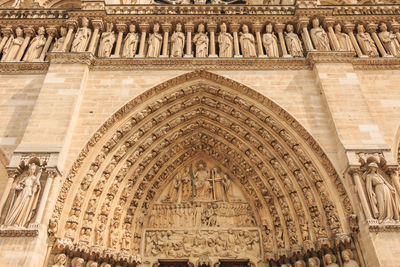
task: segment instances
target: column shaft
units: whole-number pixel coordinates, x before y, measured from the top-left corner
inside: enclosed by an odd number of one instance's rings
[[[9,177],[4,191],[2,196],[0,200],[0,214],[2,214],[5,203],[9,195],[14,179],[15,178]]]
[[[40,224],[42,219],[43,214],[48,197],[51,186],[53,182],[53,174],[49,174],[49,176],[46,181],[45,187],[44,187],[41,199],[39,205],[38,209],[34,223]]]

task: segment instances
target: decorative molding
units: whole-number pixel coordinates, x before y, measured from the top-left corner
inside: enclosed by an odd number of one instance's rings
[[[52,53],[47,53],[47,57],[49,61],[50,65],[51,63],[58,64],[82,64],[91,65],[94,59],[94,57],[92,53],[88,52],[81,52],[77,53],[69,52],[68,53],[62,52],[50,52]]]
[[[309,52],[308,52],[306,57],[307,61],[312,67],[317,63],[352,63],[356,54],[355,52],[351,52],[343,51],[345,52],[335,51],[324,52],[322,51],[311,51]]]

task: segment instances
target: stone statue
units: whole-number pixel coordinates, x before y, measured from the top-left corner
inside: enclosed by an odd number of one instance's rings
[[[23,61],[27,62],[31,62],[35,60],[39,59],[42,50],[46,42],[46,39],[44,35],[45,31],[44,27],[39,27],[38,31],[38,35],[31,40],[30,45],[23,59]]]
[[[222,179],[222,183],[224,188],[225,193],[226,201],[231,202],[233,202],[235,200],[232,189],[232,182],[226,174],[224,174]]]
[[[170,202],[175,202],[178,200],[178,196],[181,183],[180,179],[177,177],[175,177],[172,182],[170,186],[170,187],[166,200]]]
[[[306,267],[306,263],[302,260],[298,260],[294,263],[294,267]]]
[[[387,220],[399,220],[399,201],[398,196],[395,189],[388,183],[382,175],[378,173],[378,166],[375,162],[371,162],[368,166],[368,170],[366,172],[363,176],[365,180],[367,193],[370,204],[372,211],[373,217],[380,221]]]
[[[358,263],[353,259],[353,254],[351,250],[349,249],[347,249],[341,252],[342,256],[344,263],[343,262],[343,267],[359,267]]]
[[[113,30],[113,24],[111,23],[107,23],[106,30],[106,31],[102,33],[101,38],[100,44],[99,46],[98,57],[106,58],[110,57],[114,44],[116,40],[116,36]]]
[[[309,267],[319,267],[320,265],[320,261],[318,257],[312,257],[308,259],[308,263]]]
[[[84,259],[77,257],[76,257],[72,259],[71,263],[71,267],[85,267],[84,260]]]
[[[98,263],[94,261],[89,261],[86,265],[86,267],[98,267]]]
[[[350,51],[354,51],[354,49],[349,36],[341,31],[341,26],[340,24],[336,24],[334,28],[335,32],[335,35],[338,41],[340,48],[339,46],[339,50]]]
[[[135,56],[138,44],[138,42],[139,38],[137,33],[136,32],[136,25],[132,24],[130,24],[129,28],[129,32],[126,36],[124,40],[124,44],[122,52],[122,57],[127,58],[131,58]]]
[[[395,34],[387,31],[387,26],[385,23],[381,23],[380,26],[380,33],[378,34],[381,41],[387,52],[392,55],[398,57],[400,56],[400,45]]]
[[[201,161],[198,164],[197,170],[194,176],[195,180],[194,182],[195,188],[195,193],[196,197],[203,199],[211,199],[211,186],[209,180],[210,176],[206,168],[205,163]]]
[[[339,267],[338,263],[337,265],[336,262],[336,257],[332,254],[329,253],[325,255],[324,258],[325,267]]]
[[[90,28],[88,28],[89,24],[89,23],[88,19],[84,17],[83,19],[82,17],[82,27],[78,29],[75,35],[71,48],[71,52],[85,52],[89,42],[92,32]]]
[[[19,181],[14,190],[10,206],[4,222],[4,226],[10,226],[25,227],[29,222],[33,218],[38,201],[39,196],[41,188],[40,183],[40,178],[43,170],[39,170],[40,163],[35,161],[29,162],[28,174]]]
[[[361,24],[360,23],[357,27],[357,32],[358,30],[357,36],[357,40],[363,53],[364,54],[371,57],[377,57],[380,55],[379,54],[375,45],[375,43],[372,39],[369,33],[366,33],[365,30],[364,26]]]
[[[243,57],[257,57],[256,49],[255,44],[255,39],[253,35],[254,34],[249,33],[249,31],[248,26],[244,24],[242,27],[242,31],[244,31],[240,33],[240,43]]]
[[[220,27],[220,31],[221,31],[218,37],[219,49],[219,57],[233,57],[233,38],[231,34],[227,32],[227,27],[225,23],[222,23]]]
[[[183,51],[185,43],[185,36],[183,32],[182,31],[182,26],[179,22],[176,26],[176,31],[172,34],[171,39],[171,57],[182,57],[183,55]]]
[[[273,32],[272,24],[270,22],[267,26],[266,24],[266,33],[264,34],[263,35],[262,39],[265,50],[268,57],[279,57],[278,42],[276,35]]]
[[[205,34],[205,26],[202,24],[201,23],[198,27],[198,33],[194,36],[193,41],[196,47],[196,57],[200,57],[199,58],[203,57],[207,57],[208,55],[209,38],[208,37],[206,32]]]
[[[220,201],[224,201],[225,197],[224,186],[223,188],[222,180],[223,180],[222,176],[218,167],[214,167],[211,171],[211,174],[213,186],[214,190],[213,189],[214,197],[213,195],[214,200]]]
[[[323,28],[319,25],[319,21],[318,18],[314,18],[312,22],[313,26],[313,27],[310,32],[311,36],[311,38],[316,49],[316,50],[323,51],[330,51],[329,41],[328,36]]]
[[[159,57],[161,49],[162,41],[163,37],[162,36],[159,32],[160,27],[158,23],[155,23],[153,27],[153,35],[152,33],[149,37],[148,43],[149,45],[147,53],[147,57]]]
[[[190,170],[189,166],[184,167],[184,171],[181,183],[182,183],[182,201],[190,201],[192,194],[192,187],[190,175]]]
[[[61,27],[60,30],[60,37],[58,38],[56,38],[56,40],[53,46],[52,51],[53,52],[63,52],[62,49],[62,47],[65,41],[67,33],[67,29],[65,27]]]
[[[61,253],[54,257],[54,265],[53,263],[52,267],[64,267],[66,263],[67,259],[67,256],[65,254]]]
[[[286,27],[285,39],[288,51],[291,56],[296,57],[303,57],[303,51],[302,44],[298,36],[294,31],[293,25],[289,24]]]
[[[19,50],[24,40],[23,34],[23,30],[19,27],[17,27],[15,31],[16,36],[15,38],[12,34],[6,44],[4,49],[3,52],[3,56],[1,60],[3,62],[11,62],[15,60]]]

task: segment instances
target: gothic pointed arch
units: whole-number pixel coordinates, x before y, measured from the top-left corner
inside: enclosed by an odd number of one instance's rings
[[[84,147],[67,176],[59,193],[51,221],[50,232],[55,239],[54,251],[62,251],[91,258],[95,256],[105,261],[122,262],[151,262],[158,258],[188,258],[194,262],[204,260],[204,254],[214,263],[218,258],[248,258],[253,262],[275,261],[282,263],[293,257],[298,258],[304,255],[319,255],[318,251],[329,251],[340,245],[348,245],[351,232],[347,218],[354,213],[348,195],[338,175],[321,148],[309,133],[288,113],[268,98],[237,82],[206,71],[197,71],[174,78],[147,91],[125,105],[105,122]],[[240,242],[226,247],[232,237]]]

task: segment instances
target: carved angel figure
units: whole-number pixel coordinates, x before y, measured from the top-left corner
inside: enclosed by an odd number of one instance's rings
[[[196,57],[207,57],[208,55],[209,38],[208,37],[206,32],[205,34],[205,28],[203,24],[200,24],[198,27],[198,33],[194,36],[193,41],[196,47]]]
[[[155,23],[153,27],[153,35],[152,33],[149,37],[148,43],[149,45],[147,53],[147,57],[159,57],[161,49],[162,41],[163,37],[162,36],[159,32],[160,27],[158,23]]]
[[[227,27],[225,23],[222,23],[220,27],[220,31],[221,31],[218,37],[219,49],[219,57],[233,57],[233,38],[231,34],[227,32]]]
[[[311,38],[316,49],[322,51],[330,51],[329,41],[328,36],[323,28],[319,25],[319,21],[318,18],[314,18],[312,22],[313,26],[313,27],[310,32],[311,36]]]
[[[294,57],[302,57],[303,55],[303,51],[302,44],[297,34],[295,32],[294,34],[294,29],[293,25],[289,24],[286,27],[285,39],[289,54]]]
[[[111,23],[107,23],[107,27],[105,32],[102,33],[99,47],[98,56],[107,58],[110,57],[116,38],[116,36],[113,30],[113,24]]]
[[[185,36],[183,32],[182,31],[182,26],[179,22],[176,26],[176,31],[172,34],[171,39],[171,57],[181,57],[183,56],[183,52],[185,41]]]
[[[380,26],[380,31],[382,31],[378,34],[381,41],[387,52],[388,52],[392,55],[397,57],[400,56],[400,45],[395,34],[387,31],[387,25],[384,23],[383,22]]]
[[[357,40],[363,53],[364,54],[371,57],[377,57],[379,56],[375,43],[372,39],[369,33],[366,33],[363,25],[359,24],[357,27],[357,32],[358,30],[357,36]]]
[[[340,50],[349,51],[354,51],[354,48],[352,44],[349,36],[341,31],[341,26],[340,24],[336,24],[334,28],[335,30],[335,34],[339,44],[340,48],[339,48]]]
[[[3,62],[10,62],[15,60],[18,53],[24,40],[23,34],[23,30],[19,27],[15,30],[16,37],[15,38],[12,34],[10,37],[7,42],[3,51],[3,56],[1,60]]]
[[[27,62],[31,62],[35,60],[39,59],[42,50],[46,42],[46,39],[44,35],[45,31],[44,27],[39,27],[38,31],[38,35],[31,40],[30,45],[23,59],[23,61]]]
[[[67,33],[67,29],[65,27],[61,27],[60,30],[60,37],[56,39],[56,40],[52,49],[52,52],[63,52],[62,49],[64,43],[66,38]]]
[[[240,43],[243,56],[244,57],[257,57],[256,49],[255,44],[255,39],[253,35],[254,34],[249,33],[249,30],[247,25],[243,25],[242,27],[242,31],[244,31],[240,33]]]
[[[88,28],[89,24],[89,23],[88,19],[84,17],[83,19],[82,17],[82,27],[78,29],[75,35],[71,48],[71,52],[85,52],[89,42],[92,32],[90,28]]]
[[[11,203],[7,214],[4,223],[5,226],[12,226],[25,227],[34,216],[41,188],[39,180],[43,170],[39,170],[39,162],[31,162],[29,165],[28,174],[24,177],[21,180],[16,186],[13,193]]]
[[[129,32],[126,36],[124,40],[124,44],[122,53],[122,57],[127,58],[134,57],[136,53],[139,38],[137,33],[136,32],[136,25],[132,24],[129,27]]]
[[[266,33],[264,34],[263,35],[262,39],[265,50],[268,57],[279,57],[278,42],[276,35],[273,32],[272,24],[270,22],[267,26],[266,24]]]
[[[381,221],[386,220],[399,220],[399,199],[395,189],[388,183],[382,175],[378,173],[378,167],[375,162],[371,162],[368,166],[368,171],[362,176],[365,180],[366,184],[366,188],[369,200],[373,215],[373,217]]]
[[[62,253],[55,256],[54,261],[54,265],[53,263],[52,267],[64,267],[66,263],[67,259],[67,256],[64,254]]]
[[[343,267],[359,267],[358,263],[353,259],[353,254],[351,250],[349,249],[347,249],[341,252],[342,256],[344,263],[343,262]]]

